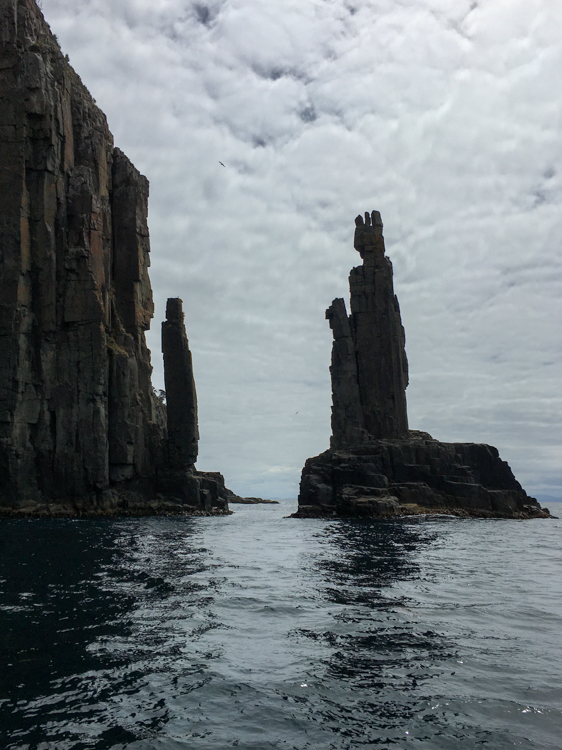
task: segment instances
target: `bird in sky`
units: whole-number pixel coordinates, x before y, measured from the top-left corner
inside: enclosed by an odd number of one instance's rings
[[[221,164],[221,166],[225,167],[225,166],[219,159],[219,164]]]

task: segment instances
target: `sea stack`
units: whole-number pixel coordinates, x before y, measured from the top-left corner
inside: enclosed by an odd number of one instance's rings
[[[195,394],[188,348],[166,371],[173,384],[170,395],[179,411],[171,418],[171,442],[185,447],[182,471],[189,476],[190,491],[168,492],[168,472],[179,470],[166,436],[165,407],[153,393],[150,354],[144,337],[154,313],[149,273],[148,182],[115,145],[104,116],[62,53],[35,0],[0,0],[0,336],[0,514],[150,513],[190,507],[201,510],[228,508],[221,475],[199,475],[193,467],[197,456]],[[170,326],[184,325],[180,301],[172,301]],[[178,422],[186,414],[185,435]]]
[[[392,264],[385,254],[383,225],[378,211],[356,217],[354,245],[364,263],[352,270],[349,277],[351,315],[347,315],[344,299],[335,299],[326,312],[334,337],[331,368],[332,394],[332,433],[329,451],[307,460],[302,475],[296,517],[387,517],[425,513],[443,513],[474,516],[527,518],[548,516],[535,499],[528,496],[517,481],[507,463],[501,460],[496,448],[483,444],[438,442],[427,433],[408,430],[406,391],[408,383],[408,365],[405,350],[405,337],[398,301],[394,293]]]
[[[167,425],[169,456],[177,468],[187,471],[192,470],[197,460],[199,435],[197,409],[197,400],[191,353],[185,328],[182,299],[173,298],[167,300],[166,319],[162,325],[162,346],[167,406]]]
[[[352,270],[349,276],[351,317],[347,316],[344,299],[335,299],[326,314],[334,335],[331,370],[333,407],[331,447],[337,449],[360,443],[368,436],[375,438],[404,436],[408,434],[408,423],[405,391],[408,384],[408,365],[405,350],[405,337],[400,315],[399,305],[393,289],[393,271],[391,262],[385,255],[382,220],[379,212],[373,211],[371,215],[357,216],[354,244],[364,263]]]

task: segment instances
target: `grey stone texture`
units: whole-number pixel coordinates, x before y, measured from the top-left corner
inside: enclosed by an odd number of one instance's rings
[[[307,461],[302,474],[297,517],[385,517],[424,513],[450,513],[458,515],[489,517],[535,517],[546,516],[535,499],[528,496],[514,477],[509,465],[500,458],[496,448],[484,444],[464,443],[443,443],[433,439],[426,433],[411,431],[407,437],[375,440],[351,451],[330,450]]]
[[[180,298],[171,298],[167,300],[166,319],[162,325],[162,341],[167,407],[167,438],[164,443],[158,478],[159,489],[166,495],[176,497],[185,505],[209,511],[213,509],[227,510],[229,492],[225,487],[222,475],[215,472],[199,472],[194,468],[197,459],[199,438],[196,391],[192,360],[184,322],[183,304]]]
[[[363,260],[363,265],[353,269],[350,274],[351,314],[348,318],[343,299],[335,299],[326,314],[334,337],[331,368],[332,392],[332,433],[330,450],[306,461],[302,474],[296,517],[388,517],[424,513],[443,513],[487,517],[548,517],[548,512],[526,494],[494,446],[469,443],[442,444],[426,433],[408,430],[405,390],[408,384],[408,368],[405,350],[405,339],[398,302],[393,290],[393,270],[385,251],[380,214],[374,211],[356,219],[354,246]]]
[[[392,264],[386,256],[382,230],[383,226],[379,212],[356,217],[354,245],[364,263],[352,270],[349,277],[351,314],[348,319],[344,301],[336,298],[326,313],[334,336],[331,371],[333,404],[331,446],[337,449],[363,443],[367,436],[374,438],[395,437],[408,434],[408,423],[405,391],[408,384],[408,365],[405,350],[405,338],[398,301],[394,293]]]
[[[106,119],[62,53],[34,0],[0,0],[0,506],[14,508],[53,503],[82,509],[115,507],[129,491],[129,499],[140,505],[154,499],[163,458],[162,406],[155,397],[151,382],[152,366],[145,338],[154,310],[149,276],[150,244],[147,222],[149,182],[114,145]]]
[[[197,461],[199,435],[197,409],[197,399],[191,354],[185,328],[182,299],[172,298],[167,300],[166,319],[162,325],[162,349],[164,360],[165,383],[167,403],[167,427],[169,451],[174,464],[178,469],[191,470]]]
[[[344,300],[338,297],[327,310],[326,315],[333,333],[332,361],[330,369],[332,386],[332,431],[331,446],[336,448],[361,444],[366,437],[365,424],[358,380],[355,336],[353,334],[352,321],[348,317]]]

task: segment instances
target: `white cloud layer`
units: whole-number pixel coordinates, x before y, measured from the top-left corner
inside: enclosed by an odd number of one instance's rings
[[[443,440],[485,441],[497,446],[529,493],[562,496],[561,377],[562,353],[562,148],[561,135],[562,4],[549,0],[98,0],[43,0],[43,11],[69,59],[106,114],[116,141],[151,182],[150,220],[156,317],[149,337],[157,387],[163,387],[159,333],[167,296],[183,298],[200,403],[200,468],[223,471],[229,487],[242,494],[295,498],[304,459],[329,447],[331,334],[323,313],[335,296],[347,296],[347,273],[360,260],[351,246],[356,213],[380,209],[405,327],[411,378],[408,397],[410,424]]]

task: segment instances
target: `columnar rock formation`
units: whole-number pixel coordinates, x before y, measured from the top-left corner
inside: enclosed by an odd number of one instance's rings
[[[401,321],[398,301],[394,293],[392,264],[385,254],[380,213],[374,210],[371,215],[365,213],[365,219],[357,216],[354,245],[364,263],[350,272],[351,315],[348,320],[343,299],[335,299],[326,314],[334,335],[331,372],[333,400],[331,444],[333,448],[342,448],[363,442],[366,435],[376,438],[402,436],[408,434],[408,426],[405,391],[408,384],[408,367],[405,349],[405,336]]]
[[[151,383],[150,353],[144,338],[154,311],[149,277],[148,182],[114,144],[106,119],[61,52],[34,0],[0,0],[0,507],[40,503],[73,503],[75,507],[112,507],[124,496],[115,490],[133,486],[140,503],[155,495],[163,455],[161,422]]]
[[[197,410],[197,400],[191,354],[185,329],[182,299],[167,299],[166,320],[162,325],[162,350],[164,358],[164,365],[167,408],[167,425],[169,453],[178,469],[190,471],[197,461],[199,436]]]
[[[408,368],[398,302],[393,290],[392,266],[385,253],[380,214],[375,211],[356,218],[355,245],[363,260],[363,265],[353,269],[350,274],[351,314],[348,318],[343,299],[335,299],[326,314],[334,335],[331,370],[332,386],[332,428],[331,449],[307,461],[302,473],[297,517],[340,516],[392,516],[425,512],[441,512],[485,516],[531,517],[548,515],[521,487],[508,466],[491,446],[467,443],[448,444],[439,442],[426,433],[408,430],[405,390],[408,383]]]
[[[163,442],[158,477],[158,488],[166,495],[179,499],[182,503],[207,510],[215,508],[227,509],[229,491],[225,488],[222,474],[211,472],[199,472],[194,468],[197,459],[199,438],[196,391],[191,354],[185,329],[182,299],[172,298],[167,300],[166,319],[162,325],[162,350],[164,358],[164,368],[167,408],[167,439]]]

